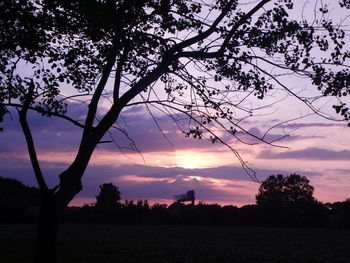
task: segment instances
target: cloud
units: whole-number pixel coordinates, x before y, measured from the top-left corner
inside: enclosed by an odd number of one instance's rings
[[[80,142],[80,138],[82,129],[62,119],[53,116],[49,118],[41,115],[41,114],[32,111],[29,112],[27,117],[34,141],[38,151],[69,151],[76,150]],[[12,112],[11,116],[7,114],[3,124],[4,130],[0,137],[0,145],[2,145],[0,152],[8,153],[15,152],[17,153],[22,152],[26,152],[26,143],[16,112]],[[71,116],[78,116],[81,110],[79,106],[76,108],[70,105],[74,110],[71,111]]]
[[[350,175],[350,169],[327,169],[327,172],[331,174],[338,174],[348,176]]]
[[[283,133],[278,133],[269,131],[269,132],[265,134],[265,132],[260,129],[256,127],[254,127],[247,130],[248,134],[244,132],[237,132],[236,135],[240,140],[248,144],[262,144],[263,142],[264,141],[268,143],[277,144],[282,144],[290,142],[294,142],[304,140],[320,139],[324,139],[325,137],[324,136],[314,135],[300,135],[294,134],[292,130],[291,129],[281,132]],[[229,137],[231,135],[227,135],[226,138],[228,140],[233,139]]]
[[[125,110],[116,125],[119,129],[111,129],[111,134],[116,143],[123,148],[129,148],[134,141],[137,148],[144,153],[149,152],[174,151],[179,150],[194,149],[203,150],[212,149],[212,145],[209,141],[204,139],[200,140],[191,138],[186,138],[171,118],[167,116],[155,116],[158,126],[151,116],[143,110],[143,107],[137,106]],[[42,152],[77,151],[81,139],[82,129],[62,119],[56,117],[46,118],[35,112],[28,113],[28,120],[35,142],[37,149]],[[18,120],[17,114],[14,111],[12,120],[8,114],[3,125],[5,130],[0,137],[0,152],[8,153],[13,152],[26,152],[26,144]],[[71,109],[70,114],[75,119],[82,115],[83,110],[81,106],[77,106],[69,104]],[[99,149],[114,151],[118,151],[118,147],[113,143],[98,144]],[[107,134],[102,140],[111,140],[110,134]]]
[[[198,200],[221,202],[236,204],[245,204],[254,202],[254,197],[257,191],[259,184],[252,182],[242,169],[238,167],[224,166],[214,168],[192,169],[187,169],[179,167],[158,167],[142,165],[125,165],[117,167],[90,165],[82,179],[83,183],[83,190],[78,194],[77,198],[93,198],[97,195],[99,190],[98,186],[104,183],[111,182],[119,186],[122,193],[122,198],[130,200],[147,199],[153,200],[172,199],[173,195],[182,193],[194,188],[197,194]],[[29,160],[0,157],[0,176],[14,178],[19,180],[30,186],[37,186],[35,179]],[[67,164],[59,163],[41,162],[42,169],[50,187],[52,187],[58,184],[58,174],[67,168]],[[264,179],[269,175],[284,172],[269,170],[257,169],[256,171],[260,180]]]
[[[0,156],[0,176],[5,177],[13,178],[19,180],[25,184],[31,186],[38,186],[35,177],[30,161],[27,159],[22,159],[10,157],[6,157]],[[62,163],[56,163],[40,162],[42,170],[49,187],[53,187],[58,184],[59,180],[58,176],[60,172],[67,168],[67,165]]]
[[[348,123],[338,124],[340,123],[336,123],[332,122],[334,123],[294,123],[279,125],[278,128],[293,128],[291,129],[302,128],[319,127],[333,127],[346,128],[347,124]]]
[[[162,180],[167,179],[172,179],[178,176],[193,177],[210,178],[230,180],[247,181],[251,181],[251,179],[241,167],[227,166],[222,166],[210,168],[206,168],[188,169],[180,167],[160,167],[141,165],[124,165],[117,167],[111,168],[96,165],[88,169],[94,169],[94,173],[98,173],[98,170],[104,171],[108,171],[107,174],[111,173],[113,170],[113,177],[118,177],[126,175],[136,175],[142,178],[158,178]],[[259,180],[263,180],[270,175],[284,172],[280,170],[258,169],[254,169]]]
[[[343,128],[347,126],[347,122],[340,123],[342,122],[337,122],[330,120],[323,119],[323,122],[302,122],[294,121],[286,122],[286,120],[282,119],[271,119],[269,123],[273,123],[274,127],[275,125],[277,130],[279,128],[286,129],[284,128],[291,129],[303,128],[318,127],[320,128],[325,127],[336,127]],[[272,126],[268,124],[263,124],[262,126],[268,128]]]
[[[178,115],[173,115],[173,118],[165,115],[154,115],[153,119],[151,115],[139,108],[132,111],[132,108],[122,114],[122,115],[117,124],[120,128],[124,129],[130,138],[134,140],[138,148],[142,152],[152,152],[169,151],[193,149],[204,149],[212,148],[212,143],[205,139],[200,140],[186,137],[179,129],[178,125],[174,121],[174,117],[180,126],[187,127],[188,125],[188,120]],[[130,140],[121,132],[112,129],[112,132],[115,136],[117,143],[122,146],[127,146],[130,144]],[[110,145],[106,145],[109,149],[113,149],[113,145],[111,143]]]
[[[130,161],[122,162],[111,154],[118,151],[113,144],[99,144],[97,152],[101,158],[111,157],[110,166],[97,165],[97,161],[93,163],[94,156],[83,179],[83,190],[77,197],[88,197],[93,198],[99,191],[98,185],[108,182],[112,182],[119,186],[124,199],[171,199],[174,194],[180,194],[191,188],[195,188],[199,200],[217,200],[235,204],[235,202],[246,203],[253,203],[258,184],[252,182],[242,169],[238,167],[225,166],[197,169],[188,169],[180,167],[159,167],[143,165],[133,165],[115,166],[116,161],[119,165]],[[145,112],[143,107],[139,106],[126,109],[118,123],[119,127],[124,128],[137,145],[139,149],[147,155],[153,166],[157,162],[153,158],[156,152],[160,155],[175,156],[179,152],[182,157],[191,162],[190,158],[182,154],[181,150],[190,150],[189,155],[200,152],[204,154],[199,156],[206,163],[210,162],[208,151],[222,159],[218,152],[222,149],[205,140],[186,139],[170,117],[164,116],[156,116],[161,129],[174,146],[170,145],[163,136],[152,118]],[[80,141],[81,129],[58,118],[43,118],[40,114],[30,113],[29,120],[37,148],[41,158],[41,166],[51,188],[58,183],[57,175],[67,167],[72,159]],[[28,158],[24,137],[22,133],[15,113],[13,122],[7,117],[5,123],[5,132],[0,135],[0,176],[16,178],[28,185],[37,185]],[[350,154],[349,150],[335,151],[318,148],[309,148],[303,150],[277,153],[270,151],[261,151],[256,157],[263,159],[337,160],[349,160]],[[257,176],[261,180],[272,174],[290,174],[290,172],[265,169],[255,169]],[[116,136],[117,142],[122,146],[128,146],[130,142],[121,132],[113,131]],[[315,138],[315,136],[306,136],[292,135],[285,139],[290,141],[302,140],[308,138]],[[70,113],[78,118],[82,110],[78,107]],[[257,128],[248,130],[256,135],[263,135],[262,131]],[[274,139],[282,135],[272,133],[268,139]],[[304,176],[312,176],[316,174],[301,172]],[[310,125],[301,123],[298,127],[310,127]],[[321,127],[329,127],[328,125],[316,124]],[[224,138],[229,140],[233,137],[228,136]]]
[[[211,151],[219,152],[223,149],[222,145],[212,143],[204,138],[200,140],[186,137],[179,129],[171,117],[163,115],[153,115],[157,122],[146,112],[143,106],[136,106],[125,109],[116,125],[119,129],[111,129],[111,135],[119,147],[121,147],[126,153],[130,153],[134,142],[138,150],[143,153],[162,152],[173,152],[181,150],[195,150],[204,152]],[[79,146],[82,130],[66,121],[56,117],[46,118],[36,113],[31,112],[28,117],[37,149],[39,153],[62,152],[70,152],[75,153]],[[26,144],[17,119],[16,114],[13,114],[14,120],[7,119],[5,122],[5,131],[0,137],[0,152],[7,153],[26,153]],[[280,143],[323,138],[322,136],[288,135],[284,133],[278,134],[274,133],[265,136],[266,141],[274,141],[283,138]],[[75,119],[79,119],[83,114],[85,105],[69,104],[70,113]],[[98,144],[98,149],[113,152],[118,152],[119,150],[114,143]],[[260,141],[239,131],[236,135],[244,141],[248,143],[261,143]],[[258,137],[264,136],[264,132],[255,126],[247,131]],[[223,139],[228,142],[234,143],[232,135],[224,132]],[[185,126],[188,125],[188,120],[182,119],[177,115],[173,115],[177,120]],[[110,135],[108,133],[102,140],[111,140]],[[294,124],[301,127],[313,124]],[[317,123],[316,126],[322,126],[322,123]]]
[[[259,184],[252,182],[242,169],[238,167],[223,166],[214,168],[192,169],[187,169],[179,167],[156,167],[141,165],[126,165],[112,168],[111,167],[95,166],[89,167],[84,178],[84,188],[79,197],[89,197],[97,195],[98,190],[97,185],[106,182],[111,182],[119,186],[122,193],[122,198],[130,200],[144,199],[159,200],[166,199],[171,200],[173,195],[183,193],[191,189],[195,189],[197,198],[199,200],[239,205],[253,203]],[[261,181],[271,174],[282,173],[289,174],[287,172],[258,169],[256,171]]]
[[[306,149],[293,151],[283,152],[274,152],[270,150],[264,150],[259,153],[255,158],[266,159],[292,159],[313,160],[323,160],[328,161],[326,160],[335,161],[349,161],[350,157],[350,150],[345,150],[337,151],[320,148],[308,148]]]

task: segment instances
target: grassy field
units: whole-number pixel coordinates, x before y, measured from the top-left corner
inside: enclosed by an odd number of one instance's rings
[[[58,249],[59,262],[90,262],[157,263],[177,262],[182,263],[207,262],[242,262],[246,263],[255,262],[260,263],[267,262],[286,263],[291,262],[300,263],[305,262],[350,263],[350,230],[314,229],[259,228],[223,227],[177,226],[135,226],[91,225],[62,225]],[[33,257],[35,234],[35,225],[0,225],[0,263],[10,263],[30,262]]]

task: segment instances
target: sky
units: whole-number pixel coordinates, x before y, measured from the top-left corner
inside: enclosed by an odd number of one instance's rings
[[[132,200],[147,199],[151,203],[172,203],[173,195],[184,193],[192,188],[196,191],[196,199],[206,203],[231,204],[239,206],[255,203],[255,196],[258,191],[259,183],[253,181],[240,166],[238,161],[231,151],[222,145],[212,143],[204,139],[200,140],[186,137],[178,131],[170,118],[159,116],[158,122],[167,138],[164,137],[151,117],[146,114],[143,107],[137,106],[127,110],[122,118],[127,125],[126,129],[140,151],[139,153],[128,151],[123,153],[112,143],[98,145],[83,179],[83,189],[69,205],[80,205],[94,203],[101,184],[111,182],[119,187],[123,200]],[[314,197],[323,202],[342,201],[350,197],[350,164],[349,128],[344,123],[330,122],[316,116],[312,116],[286,124],[281,124],[278,131],[269,136],[281,137],[287,130],[292,132],[278,144],[290,148],[281,148],[263,144],[251,145],[244,144],[231,140],[230,142],[254,171],[260,181],[273,174],[285,174],[297,173],[308,177],[315,190]],[[67,167],[73,159],[77,149],[81,130],[58,118],[44,118],[38,114],[30,113],[29,119],[38,151],[39,160],[48,183],[52,187],[58,183],[57,175]],[[34,175],[31,168],[25,143],[15,112],[5,118],[4,132],[0,134],[0,176],[18,179],[27,185],[36,186]],[[259,135],[279,120],[274,119],[255,128],[253,119],[249,132]],[[120,146],[126,146],[131,142],[116,132],[112,132]],[[81,110],[76,106],[76,113]]]
[[[151,203],[163,203],[170,204],[173,200],[173,195],[181,194],[193,188],[196,192],[196,199],[207,203],[230,204],[239,206],[255,203],[255,196],[260,185],[249,177],[234,154],[222,144],[185,137],[178,129],[171,118],[160,114],[155,115],[158,126],[142,105],[125,109],[117,124],[124,128],[135,143],[139,152],[126,150],[122,152],[112,143],[100,144],[95,151],[83,179],[83,189],[69,205],[79,205],[93,203],[99,191],[99,185],[111,182],[118,186],[123,200],[132,200],[147,199]],[[273,102],[273,107],[269,107],[245,121],[244,125],[250,133],[259,136],[268,132],[266,139],[273,140],[282,138],[273,146],[259,142],[243,134],[238,134],[245,144],[227,135],[223,135],[224,139],[235,149],[254,172],[261,182],[270,175],[297,173],[307,177],[315,188],[314,196],[322,202],[343,201],[350,196],[350,129],[346,123],[331,121],[316,115],[295,98],[285,97],[286,93],[276,90],[264,100],[265,105]],[[34,137],[41,166],[49,185],[53,188],[58,182],[58,174],[68,167],[75,156],[82,130],[58,118],[45,118],[35,113],[30,113],[28,119]],[[4,132],[0,133],[0,176],[17,179],[30,186],[37,186],[29,160],[24,137],[19,126],[17,114],[14,110],[2,124]],[[279,79],[300,95],[309,95],[310,85],[306,81],[285,76]],[[111,134],[120,147],[130,147],[130,140],[118,131],[112,129]],[[70,116],[77,117],[83,115],[84,110],[81,105],[71,102],[70,106]],[[327,99],[319,102],[316,106],[323,111],[330,113],[332,102]],[[338,17],[349,17],[346,13]],[[347,24],[349,19],[344,19],[343,23]],[[253,100],[254,105],[261,103]],[[106,140],[111,140],[107,135]]]

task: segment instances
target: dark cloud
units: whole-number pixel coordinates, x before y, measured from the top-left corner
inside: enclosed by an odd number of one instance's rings
[[[251,179],[245,171],[241,167],[227,166],[223,166],[211,168],[204,168],[188,169],[180,167],[157,167],[141,165],[125,165],[114,168],[110,168],[98,166],[93,166],[88,169],[93,169],[96,175],[99,169],[104,171],[108,170],[108,174],[113,170],[113,176],[119,177],[125,175],[136,175],[140,177],[147,178],[175,178],[180,175],[183,176],[197,176],[207,178],[223,179],[228,180],[251,181]],[[284,173],[282,170],[255,169],[255,172],[259,180],[263,180],[269,176],[273,174]]]
[[[254,202],[254,195],[257,194],[246,186],[253,183],[242,169],[238,167],[225,166],[213,168],[193,169],[187,169],[179,167],[156,167],[141,165],[127,165],[116,167],[90,165],[87,170],[83,178],[83,190],[79,193],[77,197],[84,198],[93,198],[97,195],[99,190],[98,186],[104,183],[111,182],[120,187],[123,199],[133,200],[142,199],[172,199],[173,195],[182,193],[190,189],[195,189],[198,199],[203,201],[212,200],[216,200],[216,202],[249,203]],[[33,172],[29,160],[10,158],[0,158],[0,176],[14,178],[19,180],[30,186],[37,186]],[[42,169],[50,187],[57,185],[58,181],[58,174],[67,168],[67,164],[57,163],[41,162]],[[256,169],[257,176],[260,180],[264,180],[267,176],[278,173],[289,174],[290,172]],[[225,183],[222,184],[226,189],[220,189],[214,184],[212,179],[223,179]],[[198,180],[199,177],[203,179]]]
[[[0,157],[0,176],[5,177],[13,178],[19,180],[25,184],[31,186],[38,186],[35,177],[30,161],[28,160],[13,158]],[[58,174],[68,167],[66,164],[56,163],[40,162],[42,170],[49,187],[53,187],[58,184]]]
[[[178,126],[171,117],[165,115],[152,117],[150,114],[144,111],[140,107],[132,111],[132,108],[122,115],[117,124],[121,128],[125,130],[130,138],[134,141],[141,152],[173,151],[183,149],[181,150],[192,149],[206,149],[212,147],[212,145],[208,140],[204,139],[200,140],[186,137],[185,134],[180,131]],[[112,134],[119,145],[124,147],[130,145],[130,140],[121,132],[112,129]],[[176,118],[177,122],[184,127],[188,126],[188,119],[181,118],[179,115],[178,115],[172,117]],[[111,144],[103,146],[112,150],[115,146]]]
[[[82,129],[62,119],[53,116],[49,118],[35,112],[31,111],[27,117],[34,141],[38,151],[72,151],[76,150],[80,142],[80,138]],[[26,151],[26,145],[23,133],[22,132],[16,112],[12,112],[11,116],[7,114],[3,124],[4,132],[0,134],[0,146],[1,144],[0,152],[8,153],[15,152],[17,153]],[[70,112],[72,116],[78,117],[81,110],[78,105],[76,109],[71,105],[72,110]]]
[[[349,161],[350,157],[350,151],[348,150],[337,151],[320,148],[308,148],[306,149],[293,151],[283,152],[274,152],[270,150],[264,150],[259,153],[255,158],[266,159],[292,159],[313,160],[320,160],[345,161]]]
[[[164,181],[138,182],[133,182],[117,181],[122,193],[125,188],[124,199],[172,199],[174,194],[180,194],[184,193],[188,190],[195,189],[198,200],[215,200],[219,201],[230,197],[233,203],[235,196],[242,196],[242,194],[232,193],[228,193],[218,189],[213,188],[207,182],[200,181],[193,179],[189,181],[184,178],[180,176],[175,180],[170,182]]]
[[[142,199],[172,199],[173,195],[183,193],[188,190],[195,189],[198,200],[216,200],[217,202],[248,203],[254,202],[256,192],[251,192],[242,181],[246,182],[247,184],[252,183],[251,179],[246,175],[242,168],[226,166],[213,168],[193,169],[187,169],[179,167],[156,167],[141,165],[126,165],[118,167],[111,167],[93,166],[89,167],[83,179],[84,190],[78,195],[82,197],[89,197],[97,195],[98,191],[98,185],[107,182],[112,182],[119,186],[122,193],[123,199],[133,200]],[[280,173],[287,174],[291,172],[257,169],[256,171],[260,180],[264,180],[268,175]],[[211,183],[211,178],[218,179],[224,179],[226,183],[225,187],[229,188],[230,191],[219,189]],[[125,176],[131,176],[136,176],[137,180],[125,180]],[[197,180],[196,177],[199,177],[210,180]],[[256,184],[256,189],[258,189],[258,184]]]
[[[158,126],[153,118],[139,106],[128,108],[122,115],[116,125],[119,128],[124,130],[127,135],[117,129],[111,129],[111,134],[118,145],[123,148],[128,148],[132,142],[129,138],[133,140],[140,151],[143,152],[170,151],[190,149],[200,149],[204,150],[213,146],[210,142],[204,139],[198,140],[190,138],[186,138],[184,134],[180,132],[173,120],[167,116],[155,116]],[[76,151],[79,145],[81,137],[82,129],[62,119],[55,117],[48,118],[34,112],[29,112],[28,119],[36,145],[39,151]],[[18,120],[17,114],[14,112],[11,119],[8,114],[3,124],[5,131],[0,136],[0,152],[8,153],[13,152],[25,152],[26,148],[25,141]],[[70,116],[75,119],[79,119],[83,111],[82,106],[70,105]],[[119,149],[112,143],[98,145],[98,149],[104,149],[114,151]],[[111,140],[110,136],[108,133],[103,140]],[[178,115],[176,118],[180,119]]]
[[[124,199],[139,199],[143,198],[162,199],[168,199],[191,188],[195,189],[200,200],[232,200],[233,204],[237,200],[249,202],[254,199],[254,193],[249,193],[244,189],[245,185],[237,181],[251,181],[242,168],[225,166],[213,168],[193,169],[187,169],[179,167],[154,167],[142,165],[131,165],[115,167],[90,165],[83,179],[84,190],[77,196],[84,197],[94,197],[99,191],[98,185],[108,182],[113,182],[119,186]],[[117,125],[126,131],[142,152],[150,152],[161,151],[165,153],[174,150],[194,149],[201,150],[211,149],[212,144],[205,140],[198,140],[186,138],[183,134],[179,134],[178,129],[173,120],[166,116],[155,116],[159,126],[155,122],[150,115],[145,112],[143,107],[139,106],[126,109]],[[71,152],[77,149],[81,134],[81,129],[57,117],[45,118],[36,113],[30,113],[28,117],[35,141],[39,153],[60,152]],[[4,123],[5,132],[0,135],[0,176],[15,178],[30,186],[37,185],[30,163],[26,160],[6,157],[26,152],[26,145],[16,115],[13,113],[13,121],[8,115]],[[258,158],[271,158],[275,159],[286,158],[318,159],[327,160],[331,158],[336,159],[349,160],[350,151],[333,152],[323,149],[312,148],[307,150],[279,154],[268,151],[259,152]],[[41,162],[42,168],[50,186],[55,186],[58,182],[58,174],[66,168],[68,164],[58,163]],[[230,192],[219,189],[206,180],[197,180],[195,177],[222,179],[226,180],[226,187],[237,190]],[[262,181],[269,175],[278,173],[289,174],[290,172],[256,169],[257,176]],[[111,130],[120,146],[128,146],[130,142],[127,137],[120,132]],[[71,109],[70,114],[75,119],[82,115],[83,110],[80,106],[70,105]],[[102,144],[97,147],[116,152],[116,147],[111,144]],[[130,174],[142,180],[135,181],[122,179]],[[263,134],[257,127],[248,131],[258,136]],[[158,128],[160,128],[171,142],[173,147],[164,137]],[[289,139],[303,139],[296,136],[290,136]],[[185,120],[176,115],[180,122]],[[271,140],[276,137],[266,137]],[[307,176],[314,175],[308,172]],[[272,136],[282,136],[280,135],[268,135]]]
[[[140,152],[165,152],[181,150],[195,150],[209,151],[212,149],[218,150],[218,147],[205,139],[200,140],[186,137],[180,130],[171,117],[163,115],[154,115],[154,119],[145,110],[144,106],[136,106],[125,109],[116,126],[127,134],[117,129],[111,129],[111,133],[106,135],[103,140],[111,140],[110,134],[117,144],[127,152],[131,151],[126,149],[132,147],[132,142],[134,142]],[[66,121],[56,117],[46,118],[36,113],[31,112],[28,117],[37,148],[39,152],[62,151],[73,152],[77,150],[80,142],[82,130],[78,127]],[[8,116],[4,123],[5,132],[0,135],[0,152],[7,153],[22,152],[26,151],[25,141],[18,122],[17,116],[14,111],[12,121]],[[274,141],[283,138],[281,143],[286,142],[317,138],[322,138],[319,136],[307,136],[279,134],[269,134],[265,136],[265,141]],[[85,105],[69,104],[69,115],[74,119],[79,119],[83,114]],[[245,142],[250,143],[259,143],[260,141],[239,131],[236,135]],[[98,144],[98,149],[103,149],[111,151],[118,151],[118,147],[113,143]],[[258,137],[264,136],[264,132],[257,127],[247,130],[252,134]],[[188,125],[188,120],[178,115],[174,115],[178,122],[184,126]],[[222,137],[227,142],[231,141],[233,137],[228,133]],[[301,127],[308,124],[295,124]],[[320,126],[324,124],[320,123],[315,125]]]
[[[249,177],[245,175],[241,168],[235,167],[223,167],[204,169],[188,169],[177,167],[155,167],[140,165],[126,165],[114,168],[94,166],[89,168],[84,179],[86,182],[84,189],[80,196],[91,196],[91,192],[97,194],[97,185],[106,182],[112,182],[119,186],[122,193],[123,199],[133,200],[142,199],[172,199],[173,195],[183,193],[190,189],[195,189],[198,200],[217,200],[218,202],[231,200],[233,202],[252,202],[255,193],[246,192],[243,185],[234,182],[243,180],[249,182]],[[240,189],[240,191],[226,191],[219,189],[208,180],[197,180],[196,177],[222,179],[226,178],[231,182],[226,186],[235,189]],[[137,180],[127,180],[124,178],[131,175],[136,176]]]

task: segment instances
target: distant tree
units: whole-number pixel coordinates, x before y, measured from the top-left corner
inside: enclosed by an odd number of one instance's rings
[[[297,174],[292,174],[288,176],[279,175],[272,175],[262,182],[256,197],[258,212],[258,216],[255,220],[256,222],[264,225],[277,226],[317,227],[324,226],[326,223],[327,212],[324,205],[313,197],[314,187],[310,185],[310,181],[305,176],[301,176]]]
[[[8,178],[0,177],[0,221],[13,222],[11,223],[20,222],[28,222],[28,220],[34,221],[36,215],[30,212],[32,209],[39,208],[41,203],[41,194],[39,189],[35,187],[30,187],[25,185],[21,182],[17,180]]]
[[[272,98],[276,98],[274,104],[289,96],[303,103],[312,112],[328,118],[333,118],[320,110],[319,98],[334,98],[333,108],[345,121],[349,120],[349,106],[342,99],[349,94],[349,47],[343,25],[346,17],[337,21],[330,19],[329,10],[336,10],[317,0],[309,1],[275,0],[246,1],[230,0],[199,1],[195,0],[119,0],[91,0],[87,1],[45,0],[3,0],[0,4],[0,122],[7,112],[17,112],[26,141],[32,166],[43,197],[38,227],[37,257],[40,262],[54,262],[59,220],[63,210],[82,189],[82,178],[96,148],[113,129],[121,136],[127,135],[124,128],[115,125],[124,110],[133,106],[143,104],[156,122],[157,119],[151,110],[168,114],[185,136],[224,144],[234,153],[244,168],[249,169],[231,142],[230,138],[249,143],[248,137],[273,146],[276,139],[266,136],[270,129],[260,136],[249,132],[248,117],[263,117],[261,111],[270,107]],[[48,117],[53,116],[61,118],[82,129],[79,147],[70,165],[59,176],[59,186],[50,187],[41,168],[30,126],[29,111],[33,111]],[[69,111],[72,101],[80,100],[86,106],[79,116],[72,115]],[[301,93],[294,90],[296,82],[289,80],[290,75],[303,80]],[[348,1],[343,0],[330,3],[336,8],[349,8]],[[312,8],[310,17],[298,9]],[[293,11],[294,3],[298,8]]]
[[[121,195],[119,188],[112,183],[105,183],[99,186],[100,190],[100,194],[96,196],[96,202],[95,206],[98,210],[107,211],[111,211],[118,207],[120,205]]]
[[[314,187],[309,184],[310,182],[305,176],[301,176],[297,174],[292,174],[288,176],[284,176],[280,174],[276,175],[272,175],[262,182],[259,188],[259,191],[256,197],[257,204],[260,206],[290,204],[305,204],[315,202],[315,198],[313,197]]]
[[[6,203],[8,204],[10,203],[23,204],[27,206],[34,206],[39,207],[41,202],[41,197],[39,188],[34,187],[30,187],[25,185],[21,182],[15,179],[9,178],[0,177],[0,203],[2,204]]]

